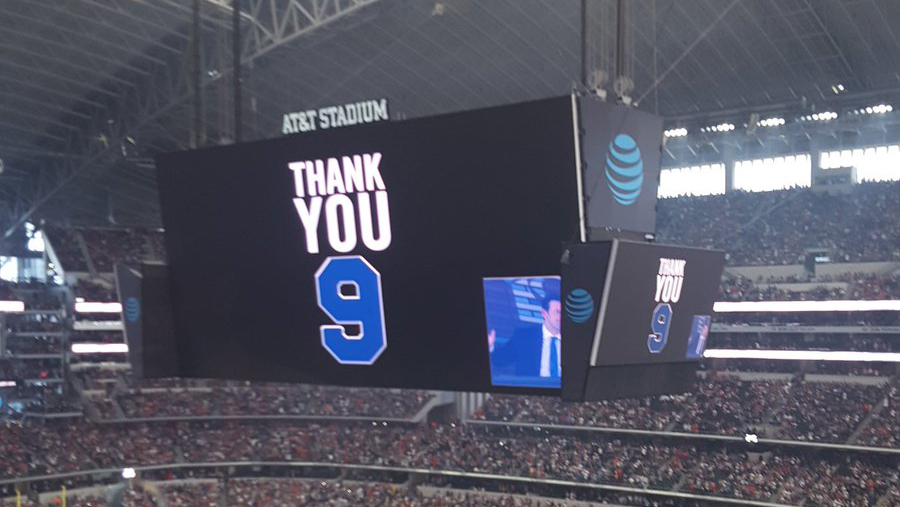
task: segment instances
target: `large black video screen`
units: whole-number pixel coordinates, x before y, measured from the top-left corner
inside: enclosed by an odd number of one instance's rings
[[[591,354],[591,366],[684,362],[701,358],[709,330],[712,311],[724,265],[724,252],[646,243],[618,241],[613,244]]]
[[[156,160],[168,258],[179,376],[478,391],[505,390],[492,386],[483,281],[488,278],[558,275],[563,243],[579,238],[579,224],[572,98],[561,98],[435,117],[306,133],[273,140],[164,155]]]

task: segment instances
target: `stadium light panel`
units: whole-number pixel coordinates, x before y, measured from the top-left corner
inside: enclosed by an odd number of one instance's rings
[[[700,132],[727,132],[735,130],[735,125],[730,123],[722,123],[720,124],[711,126],[703,127]]]
[[[96,321],[92,320],[76,320],[73,324],[73,329],[77,331],[122,331],[124,328],[122,321],[110,321],[100,320]]]
[[[70,351],[74,354],[116,354],[127,353],[129,349],[127,344],[123,343],[73,343]]]
[[[682,127],[680,128],[674,128],[665,130],[664,133],[665,137],[682,137],[686,136],[688,132],[686,128]]]
[[[785,119],[781,117],[772,117],[774,118],[769,118],[761,120],[757,122],[757,126],[764,127],[772,127],[781,126],[785,124]]]
[[[753,301],[731,302],[714,302],[714,309],[715,313],[752,312],[831,312],[838,311],[843,312],[866,311],[900,311],[900,300],[870,300],[866,301],[836,300],[829,301]]]
[[[863,108],[856,109],[856,110],[852,112],[858,115],[867,114],[884,114],[893,111],[893,106],[889,104],[879,104],[874,106],[870,106]]]
[[[75,311],[79,313],[121,313],[122,307],[120,303],[116,302],[75,302]]]
[[[810,115],[801,116],[799,119],[802,121],[828,121],[836,119],[838,116],[837,112],[829,111],[818,113],[814,113]]]
[[[24,312],[25,309],[24,302],[20,301],[12,301],[4,300],[0,302],[0,313],[19,313]]]
[[[865,362],[900,362],[900,353],[872,352],[838,351],[792,350],[769,350],[747,349],[707,349],[704,353],[704,358],[733,359],[787,360],[834,361]]]

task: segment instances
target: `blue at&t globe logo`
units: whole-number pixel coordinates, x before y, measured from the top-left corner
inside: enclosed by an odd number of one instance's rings
[[[131,296],[126,299],[124,311],[126,319],[130,322],[137,322],[140,317],[141,310],[139,300],[135,297]]]
[[[614,139],[609,145],[606,161],[605,173],[609,189],[618,203],[624,205],[631,205],[637,200],[640,194],[643,182],[643,163],[640,151],[634,138],[629,135],[621,133],[616,135]]]
[[[577,324],[583,323],[589,320],[593,313],[594,309],[594,302],[592,297],[585,289],[579,288],[574,288],[567,295],[565,303],[566,313],[570,320]]]

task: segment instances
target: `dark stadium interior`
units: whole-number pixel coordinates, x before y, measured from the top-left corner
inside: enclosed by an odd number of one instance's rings
[[[0,0],[0,507],[153,507],[304,506],[543,507],[610,506],[673,507],[756,506],[900,507],[900,309],[822,310],[717,306],[695,382],[686,393],[572,403],[555,396],[173,378],[142,379],[129,363],[115,266],[168,261],[154,157],[165,153],[283,137],[287,113],[386,98],[391,122],[569,95],[596,96],[662,117],[664,132],[654,242],[725,251],[726,261],[716,304],[900,302],[900,108],[900,8],[897,0]],[[264,272],[269,266],[249,257],[246,269]],[[216,260],[221,251],[198,252]]]

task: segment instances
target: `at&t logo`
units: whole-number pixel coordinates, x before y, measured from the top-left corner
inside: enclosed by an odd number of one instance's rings
[[[624,205],[631,205],[637,200],[641,192],[643,181],[643,163],[640,151],[634,138],[627,134],[620,133],[616,135],[614,139],[609,145],[606,161],[605,173],[609,189],[618,203]]]
[[[140,307],[140,303],[136,297],[131,296],[126,299],[124,310],[125,315],[126,319],[130,322],[136,322],[139,320],[141,311]]]
[[[565,305],[567,315],[571,321],[577,324],[583,323],[589,320],[593,313],[594,307],[594,302],[590,294],[585,290],[581,288],[574,288],[567,294]]]

